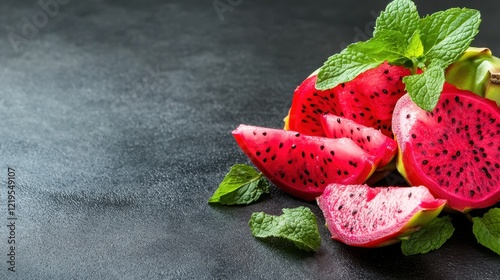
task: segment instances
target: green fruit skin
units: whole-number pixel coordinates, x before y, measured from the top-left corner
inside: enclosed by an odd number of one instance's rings
[[[468,90],[494,101],[500,106],[500,58],[493,56],[491,50],[487,48],[481,48],[471,47],[467,50],[466,50],[460,59],[450,65],[445,72],[446,81],[456,86],[461,89]]]

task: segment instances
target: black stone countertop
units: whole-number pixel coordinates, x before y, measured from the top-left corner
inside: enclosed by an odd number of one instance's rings
[[[208,206],[207,201],[232,164],[248,162],[229,133],[241,123],[281,128],[294,88],[327,58],[347,44],[365,38],[373,28],[374,15],[384,8],[389,1],[315,1],[213,0],[202,1],[60,0],[0,1],[0,116],[0,220],[0,275],[1,279],[396,279],[498,279],[500,257],[477,243],[472,235],[470,222],[460,216],[454,216],[455,234],[440,250],[421,256],[404,257],[397,245],[373,250],[348,247],[331,240],[318,207],[291,197],[276,189],[256,203],[245,207]],[[322,242],[319,252],[309,253],[253,238],[247,225],[252,211],[280,214],[281,209],[307,205],[318,217]],[[422,0],[416,2],[422,15],[454,6],[465,6],[480,9],[484,23],[473,45],[490,47],[494,53],[500,53],[500,35],[497,22],[500,6],[494,1],[443,1],[432,3]],[[7,209],[8,168],[15,169],[15,211],[11,217]],[[6,225],[15,221],[15,272],[8,271],[10,229]],[[230,9],[218,13],[213,3],[233,4]]]

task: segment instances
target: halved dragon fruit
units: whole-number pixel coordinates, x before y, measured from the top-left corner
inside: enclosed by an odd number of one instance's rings
[[[380,130],[365,126],[351,120],[330,114],[325,114],[321,119],[326,136],[330,138],[339,138],[346,137],[351,139],[360,147],[373,156],[377,165],[377,169],[387,165],[395,157],[397,150],[397,143],[392,139],[382,134]]]
[[[477,95],[469,91],[461,90],[449,84],[445,84],[438,103],[433,112],[428,112],[421,109],[406,95],[399,100],[394,111],[393,126],[395,135],[400,151],[397,165],[398,169],[411,185],[425,185],[437,197],[447,199],[450,208],[460,211],[465,211],[476,208],[485,208],[493,205],[500,200],[500,109],[495,102]]]
[[[313,200],[322,193],[325,187],[330,183],[351,184],[361,184],[373,173],[375,166],[372,157],[348,138],[336,139],[305,135],[292,131],[244,125],[240,125],[237,129],[233,131],[233,135],[240,147],[253,163],[268,179],[285,192],[308,201]]]
[[[381,130],[384,135],[392,137],[391,122],[394,107],[398,99],[405,94],[404,85],[402,81],[402,77],[409,75],[411,71],[401,66],[393,66],[383,62],[380,66],[364,72],[351,81],[341,84],[332,89],[323,91],[315,89],[317,75],[314,73],[302,82],[300,86],[295,90],[289,114],[285,119],[285,129],[296,131],[309,135],[326,136],[320,119],[323,114],[329,113],[353,120],[360,124]]]
[[[378,187],[374,188],[367,185],[351,185],[333,184],[326,187],[322,195],[317,198],[318,204],[324,215],[326,224],[333,238],[348,245],[363,247],[379,247],[396,243],[400,241],[402,237],[409,235],[427,224],[439,214],[447,201],[440,199],[435,199],[426,187],[422,186],[414,187]]]

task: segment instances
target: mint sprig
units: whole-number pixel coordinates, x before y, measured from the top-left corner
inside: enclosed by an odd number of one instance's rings
[[[261,238],[268,238],[272,237],[281,238],[292,242],[299,248],[308,251],[315,251],[320,248],[321,240],[318,228],[316,217],[309,208],[300,206],[292,209],[283,208],[283,214],[279,216],[270,215],[263,212],[259,212],[253,213],[249,222],[249,226],[254,237]]]
[[[500,208],[491,208],[488,212],[484,214],[482,218],[478,217],[472,217],[473,225],[473,232],[476,238],[479,243],[495,252],[495,253],[500,254]]]
[[[421,18],[414,3],[409,0],[395,0],[390,3],[377,19],[373,37],[369,40],[351,44],[345,49],[329,58],[320,69],[315,87],[320,90],[330,89],[342,83],[350,81],[366,70],[376,67],[386,61],[391,64],[406,66],[412,70],[412,74],[403,80],[409,95],[418,106],[428,111],[432,110],[437,103],[445,81],[444,72],[447,66],[457,60],[470,45],[478,31],[481,20],[479,11],[465,8],[453,8]]]
[[[418,231],[412,234],[407,240],[403,240],[401,244],[401,248],[404,255],[408,256],[418,254],[424,254],[437,249],[441,247],[452,235],[454,231],[453,225],[449,216],[445,216],[441,218],[436,218],[429,224],[425,227]]]
[[[262,194],[269,193],[269,183],[262,174],[257,172],[253,167],[243,164],[234,164],[212,196],[209,200],[209,203],[218,203],[226,205],[245,204],[249,204],[258,200]]]

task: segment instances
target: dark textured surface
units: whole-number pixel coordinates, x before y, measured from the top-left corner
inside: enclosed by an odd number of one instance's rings
[[[369,11],[378,12],[386,6],[386,1],[232,1],[236,6],[220,18],[210,1],[69,1],[43,23],[43,11],[36,1],[0,1],[0,84],[0,159],[2,168],[0,189],[2,225],[7,223],[7,167],[15,168],[18,185],[16,191],[16,273],[7,272],[7,227],[0,228],[0,278],[5,279],[336,279],[379,279],[390,278],[441,279],[495,279],[500,273],[499,256],[476,244],[469,222],[460,216],[454,217],[456,233],[440,250],[423,256],[403,257],[398,246],[372,250],[351,248],[330,240],[328,230],[321,225],[322,245],[317,253],[304,253],[295,249],[253,239],[247,225],[251,213],[257,211],[279,214],[282,208],[306,205],[324,222],[316,205],[296,200],[275,189],[258,203],[245,207],[210,206],[206,202],[232,164],[248,162],[229,133],[240,123],[279,128],[290,104],[292,91],[308,75],[345,44],[361,38],[359,30],[369,29],[374,18]],[[422,15],[454,6],[476,7],[482,11],[483,21],[475,46],[488,46],[496,53],[500,53],[500,36],[496,22],[500,7],[493,1],[444,1],[434,4],[429,1],[417,1]],[[38,15],[38,32],[29,34],[23,17],[32,21]],[[9,39],[9,32],[28,37],[15,49]]]

